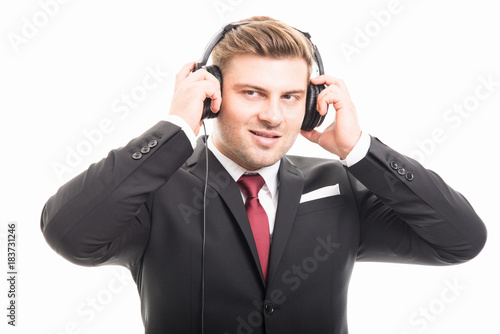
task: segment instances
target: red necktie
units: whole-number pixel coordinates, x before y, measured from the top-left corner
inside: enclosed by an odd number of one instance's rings
[[[237,182],[242,192],[245,194],[246,198],[245,206],[252,231],[259,256],[262,270],[265,281],[267,278],[267,273],[270,245],[270,235],[269,224],[267,215],[258,198],[258,193],[265,183],[264,179],[258,174],[248,174],[246,175],[242,175]]]

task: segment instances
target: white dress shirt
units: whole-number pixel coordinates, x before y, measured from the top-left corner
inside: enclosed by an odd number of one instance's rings
[[[236,182],[244,173],[258,173],[264,178],[265,183],[259,192],[258,197],[260,202],[267,214],[269,222],[269,226],[271,237],[273,232],[278,202],[278,197],[279,181],[278,172],[280,165],[280,161],[270,166],[253,171],[249,171],[239,165],[219,151],[213,142],[212,137],[208,141],[208,147],[226,170],[235,181]],[[244,204],[246,200],[244,193],[240,190],[243,202]]]
[[[268,217],[271,237],[273,233],[278,202],[279,190],[279,180],[278,173],[280,165],[280,161],[270,166],[254,171],[248,171],[220,152],[210,138],[207,143],[209,148],[221,164],[236,182],[245,173],[258,173],[265,179],[265,184],[258,193],[259,200],[265,211]],[[371,140],[369,135],[363,132],[356,145],[345,160],[340,160],[346,167],[350,167],[359,161],[364,158],[369,149]],[[166,120],[182,128],[190,141],[194,150],[197,144],[195,135],[193,131],[185,121],[181,117],[169,115]],[[244,203],[246,199],[244,194],[240,191]]]

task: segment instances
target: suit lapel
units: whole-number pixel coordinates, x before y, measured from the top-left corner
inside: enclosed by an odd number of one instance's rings
[[[251,228],[238,185],[215,157],[209,149],[208,152],[208,184],[220,195],[227,205],[237,222],[246,240],[252,254],[255,264],[259,270],[262,282],[264,285],[264,280],[256,247]],[[206,177],[206,160],[204,138],[202,137],[198,139],[196,149],[193,154],[186,162],[186,169],[199,178],[204,181]],[[210,205],[206,208],[210,211]]]
[[[279,197],[272,242],[271,246],[270,259],[268,271],[268,283],[272,282],[273,279],[287,244],[292,229],[304,184],[304,177],[302,172],[285,157],[281,161],[279,176]]]
[[[304,180],[303,173],[285,157],[281,161],[279,173],[279,197],[272,242],[270,253],[270,258],[268,270],[268,284],[272,281],[285,249],[292,229],[301,195],[303,190]],[[246,240],[252,254],[254,262],[260,272],[262,283],[265,284],[255,243],[239,188],[235,182],[220,163],[210,151],[208,151],[208,168],[209,172],[208,183],[214,190],[218,192],[229,208],[236,220]],[[195,151],[191,157],[187,160],[186,165],[187,170],[205,182],[206,168],[205,145],[202,138],[200,138]]]

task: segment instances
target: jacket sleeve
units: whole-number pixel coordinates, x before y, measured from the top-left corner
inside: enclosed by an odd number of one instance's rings
[[[87,170],[64,185],[48,200],[43,209],[41,217],[41,230],[48,244],[63,257],[76,264],[90,266],[105,264],[115,264],[131,266],[139,261],[149,238],[150,222],[149,210],[146,204],[150,194],[166,183],[171,175],[176,172],[194,151],[187,137],[179,127],[163,120],[142,135],[131,141],[124,147],[111,151],[106,158],[90,166]]]
[[[481,251],[486,241],[487,233],[485,226],[466,199],[459,193],[451,188],[435,173],[425,169],[416,161],[398,153],[372,136],[370,149],[364,159],[348,168],[353,188],[355,192],[361,223],[360,242],[357,259],[361,261],[379,261],[438,265],[460,263],[472,259]]]

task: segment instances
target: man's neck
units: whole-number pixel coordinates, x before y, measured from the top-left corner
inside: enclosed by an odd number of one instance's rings
[[[248,173],[257,173],[261,175],[264,179],[268,188],[271,193],[272,197],[275,197],[278,189],[278,173],[281,161],[279,161],[274,164],[270,166],[264,167],[254,171],[250,171],[244,168],[228,157],[223,154],[216,146],[213,141],[213,137],[212,136],[207,139],[208,147],[221,164],[235,181],[236,182],[243,174]]]

